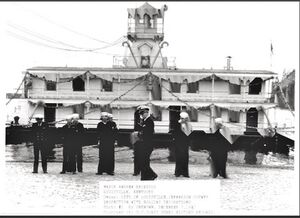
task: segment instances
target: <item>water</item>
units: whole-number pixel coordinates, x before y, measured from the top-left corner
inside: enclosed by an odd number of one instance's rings
[[[29,161],[33,161],[33,146],[26,145],[26,143],[21,143],[23,144],[10,144],[6,145],[6,150],[5,155],[6,161],[22,161],[26,162]]]

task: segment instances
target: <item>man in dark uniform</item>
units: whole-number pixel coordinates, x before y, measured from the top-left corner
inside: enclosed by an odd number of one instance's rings
[[[15,117],[14,115],[14,121],[11,122],[11,126],[20,126],[19,121],[20,117],[16,115]]]
[[[114,167],[115,163],[114,151],[114,147],[116,143],[117,135],[117,130],[118,132],[116,125],[113,121],[109,121],[108,114],[107,112],[102,112],[101,115],[101,122],[98,123],[97,128],[98,141],[99,151],[99,160],[98,169],[96,175],[102,175],[104,171],[106,173],[109,175],[114,175]]]
[[[213,178],[215,178],[219,175],[224,178],[227,178],[226,167],[228,152],[230,144],[226,138],[222,135],[220,131],[224,128],[222,119],[220,118],[216,118],[215,121],[215,127],[216,131],[213,135],[213,136],[210,140],[210,156],[209,158],[211,173],[210,173]]]
[[[14,122],[13,120],[8,128],[10,134],[8,135],[6,139],[9,144],[21,144],[23,139],[21,131],[22,127],[19,123],[19,121],[20,117],[16,115],[15,117],[14,115]]]
[[[140,113],[139,115],[140,109],[140,107],[138,107],[134,114],[134,131],[131,136],[133,138],[132,141],[133,148],[134,162],[134,171],[133,176],[136,176],[140,174],[141,168],[139,164],[140,164],[140,162],[138,158],[141,156],[140,152],[141,142],[139,138],[137,138],[137,134],[136,133],[141,131],[142,125],[142,119]]]
[[[118,144],[118,129],[116,124],[113,120],[113,115],[110,113],[108,113],[108,121],[111,126],[113,132],[114,146],[115,148]],[[113,160],[112,165],[113,171],[114,173],[115,163],[115,157],[113,154]]]
[[[42,122],[43,118],[43,115],[39,114],[35,116],[37,122],[32,125],[33,140],[34,152],[34,160],[33,173],[38,173],[39,155],[40,152],[41,154],[42,164],[42,168],[44,173],[47,173],[47,141],[48,135],[47,137],[48,131],[48,125],[44,122]]]
[[[83,124],[78,121],[79,119],[79,114],[73,114],[72,119],[72,126],[74,129],[74,139],[73,137],[75,151],[76,159],[76,163],[78,172],[82,172],[83,170],[82,165],[83,161],[82,152],[83,139],[84,133],[84,128]]]
[[[63,141],[63,163],[62,170],[60,173],[60,174],[64,174],[67,172],[71,172],[74,174],[76,174],[76,170],[75,153],[75,148],[73,142],[74,133],[74,129],[72,123],[72,115],[70,115],[66,117],[67,123],[62,127]]]
[[[139,158],[140,162],[141,170],[141,180],[154,180],[157,178],[157,174],[151,169],[150,164],[150,157],[153,150],[153,142],[154,126],[154,122],[150,116],[149,109],[150,108],[145,106],[140,108],[140,115],[142,115],[143,120],[141,129],[140,134],[139,134],[142,140],[141,145],[141,157]]]

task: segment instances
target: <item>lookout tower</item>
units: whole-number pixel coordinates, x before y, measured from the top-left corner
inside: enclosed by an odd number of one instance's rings
[[[126,59],[126,63],[127,67],[148,68],[167,68],[167,59],[161,55],[161,49],[166,42],[163,42],[164,36],[164,14],[167,9],[166,4],[159,9],[155,8],[146,2],[138,8],[128,8],[128,30],[127,34],[128,42],[123,44],[127,44],[131,52],[131,56]]]

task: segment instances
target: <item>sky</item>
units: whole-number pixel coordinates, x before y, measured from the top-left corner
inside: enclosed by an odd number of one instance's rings
[[[299,70],[299,2],[148,2],[153,6],[159,8],[165,4],[169,7],[165,14],[164,31],[165,35],[164,40],[168,42],[169,46],[162,49],[163,56],[176,57],[176,68],[197,69],[223,69],[226,65],[226,57],[231,55],[233,69],[248,70],[270,70],[279,74],[279,79],[284,71]],[[0,24],[1,68],[5,78],[2,82],[1,89],[5,92],[14,92],[22,80],[23,76],[22,72],[29,68],[37,66],[112,67],[114,54],[122,56],[126,54],[126,49],[121,46],[122,36],[126,36],[127,30],[127,8],[135,8],[140,6],[145,2],[0,2]],[[113,46],[107,47],[110,43],[117,43]],[[273,47],[273,55],[271,55],[271,42]],[[87,50],[95,49],[92,52]]]

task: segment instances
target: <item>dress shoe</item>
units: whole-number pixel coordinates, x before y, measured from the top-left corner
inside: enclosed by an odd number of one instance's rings
[[[49,172],[45,171],[42,173],[46,174]]]
[[[114,173],[115,172],[109,172],[106,174],[111,175],[112,175],[113,177]]]
[[[150,179],[152,180],[154,180],[159,176],[155,175]]]
[[[63,171],[61,172],[59,173],[61,174],[65,174],[67,172]]]
[[[180,174],[175,174],[175,177],[180,177]]]
[[[96,175],[102,175],[104,173],[96,173]]]
[[[37,171],[33,171],[32,173],[39,173]]]
[[[72,172],[72,174],[76,174],[76,172]]]

